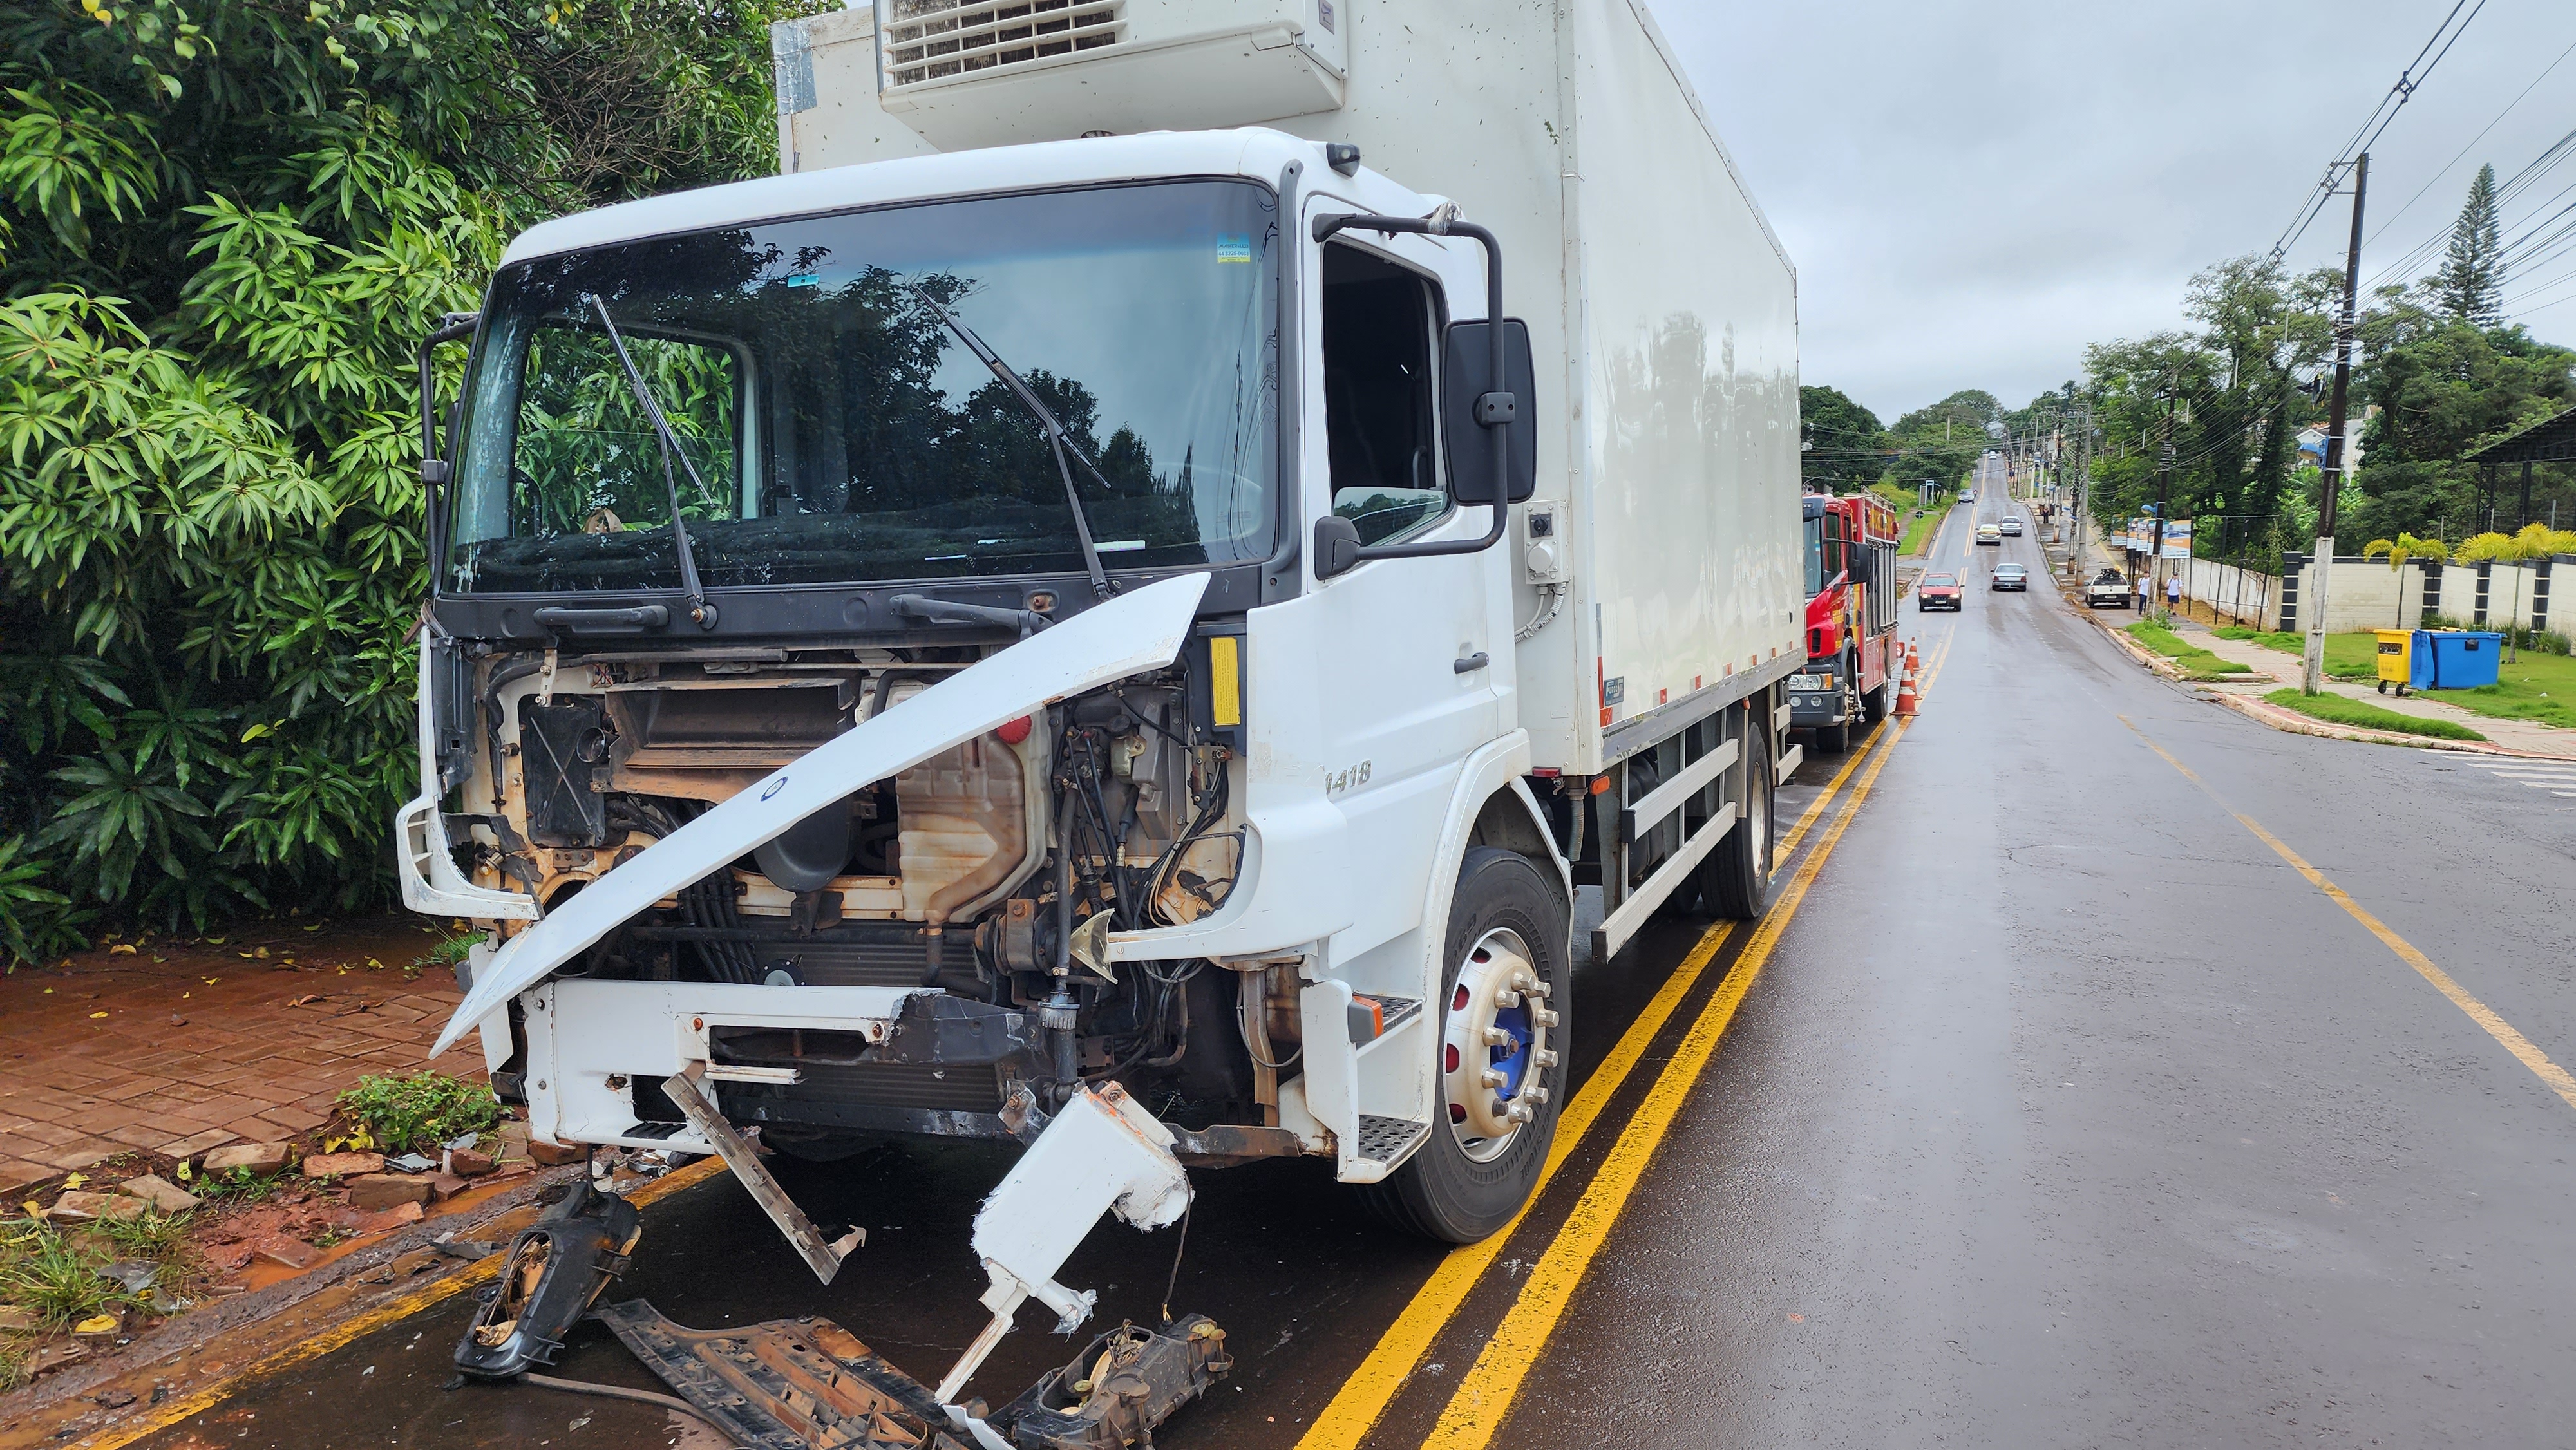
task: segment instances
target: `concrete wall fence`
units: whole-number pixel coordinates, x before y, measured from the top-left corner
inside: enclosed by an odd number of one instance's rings
[[[2326,624],[2329,632],[2430,626],[2445,620],[2498,629],[2508,621],[2537,630],[2568,627],[2563,610],[2553,623],[2552,579],[2576,579],[2576,555],[2534,561],[2451,564],[2412,560],[2395,570],[2385,560],[2338,556],[2333,563]],[[2191,561],[2184,585],[2191,598],[2212,604],[2219,613],[2264,627],[2295,631],[2308,627],[2300,602],[2312,597],[2317,564],[2305,555],[2286,556],[2287,581],[2197,559]]]

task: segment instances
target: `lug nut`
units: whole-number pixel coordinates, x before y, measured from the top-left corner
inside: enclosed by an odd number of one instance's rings
[[[1524,1101],[1511,1104],[1506,1113],[1507,1120],[1517,1124],[1524,1124],[1530,1121],[1533,1115],[1530,1105]]]
[[[1514,1041],[1508,1030],[1488,1025],[1482,1032],[1483,1041],[1489,1046],[1508,1046]]]
[[[1488,1067],[1481,1074],[1480,1080],[1483,1086],[1490,1088],[1502,1088],[1508,1084],[1508,1075],[1500,1069]]]
[[[1535,1056],[1536,1066],[1541,1069],[1551,1068],[1561,1060],[1559,1054],[1552,1049],[1542,1048],[1536,1051]]]
[[[1550,1095],[1547,1089],[1542,1086],[1532,1085],[1524,1090],[1523,1097],[1532,1102],[1543,1105],[1550,1100]]]
[[[1509,988],[1504,988],[1497,992],[1494,999],[1498,1008],[1510,1008],[1520,1006],[1523,998],[1520,993]]]
[[[1542,1007],[1534,1009],[1533,1019],[1538,1026],[1551,1028],[1557,1025],[1560,1020],[1560,1014],[1551,1009]]]

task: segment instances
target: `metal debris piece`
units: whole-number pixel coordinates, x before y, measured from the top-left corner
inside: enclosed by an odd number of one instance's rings
[[[979,1438],[952,1433],[948,1414],[930,1392],[832,1321],[816,1318],[779,1320],[717,1331],[691,1330],[672,1323],[641,1299],[602,1307],[597,1316],[662,1381],[716,1422],[744,1450],[977,1450]]]
[[[435,1171],[440,1167],[438,1162],[416,1152],[408,1152],[386,1160],[386,1168],[414,1174]]]
[[[663,1081],[663,1092],[725,1161],[738,1181],[748,1190],[824,1285],[830,1284],[845,1257],[866,1242],[864,1230],[852,1226],[836,1240],[827,1241],[765,1167],[752,1145],[728,1123],[699,1082],[708,1065],[696,1060]]]
[[[1204,1316],[1187,1315],[1155,1332],[1126,1323],[1093,1339],[1063,1367],[1049,1372],[1024,1394],[988,1419],[1024,1450],[1119,1450],[1152,1443],[1153,1429],[1231,1370],[1223,1330]]]
[[[1231,1369],[1223,1330],[1203,1316],[1186,1316],[1157,1332],[1126,1324],[1099,1336],[1004,1409],[980,1421],[949,1405],[827,1318],[786,1319],[715,1331],[690,1330],[672,1323],[641,1299],[603,1307],[596,1314],[651,1371],[747,1450],[1119,1450],[1152,1444],[1153,1430]]]
[[[151,1287],[158,1273],[158,1266],[150,1262],[119,1260],[105,1266],[97,1271],[101,1277],[118,1284],[129,1294],[139,1295]]]
[[[1069,1334],[1088,1318],[1097,1295],[1064,1287],[1052,1278],[1102,1215],[1111,1212],[1141,1230],[1178,1222],[1191,1201],[1186,1171],[1172,1154],[1172,1132],[1114,1082],[1098,1089],[1085,1087],[1067,1102],[984,1202],[975,1219],[972,1243],[990,1282],[981,1300],[994,1317],[944,1377],[935,1394],[942,1403],[953,1403],[978,1367],[1011,1329],[1018,1306],[1033,1297],[1058,1313],[1057,1332]]]
[[[639,1211],[623,1199],[594,1192],[587,1180],[579,1180],[559,1202],[517,1236],[496,1288],[489,1291],[453,1356],[460,1372],[477,1378],[504,1379],[551,1360],[572,1326],[624,1268],[641,1231]]]

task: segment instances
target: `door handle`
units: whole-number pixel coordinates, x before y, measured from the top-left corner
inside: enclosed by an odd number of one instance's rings
[[[1453,661],[1453,674],[1463,675],[1486,669],[1490,663],[1490,658],[1487,652],[1479,651]]]

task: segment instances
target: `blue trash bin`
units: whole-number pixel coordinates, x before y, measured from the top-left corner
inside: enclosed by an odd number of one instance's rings
[[[2436,636],[2434,631],[2416,630],[2412,635],[2407,652],[2408,690],[2418,692],[2435,687],[2435,665],[2433,640]]]
[[[2482,631],[2426,631],[2430,641],[2431,689],[2465,689],[2498,684],[2502,633]]]

